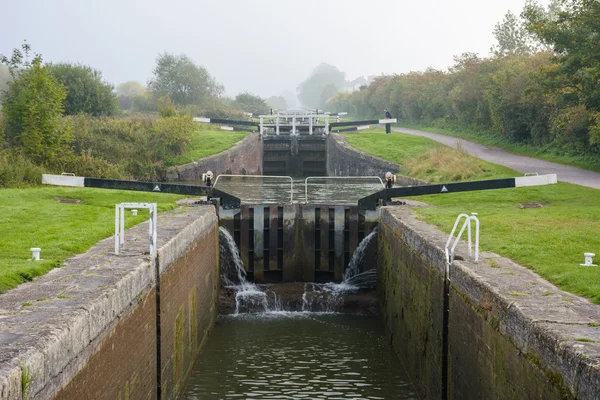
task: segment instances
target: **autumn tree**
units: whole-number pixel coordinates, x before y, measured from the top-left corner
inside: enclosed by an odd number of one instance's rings
[[[6,127],[5,138],[9,146],[22,150],[24,154],[39,163],[53,162],[59,155],[70,140],[70,136],[67,129],[61,129],[61,118],[64,108],[63,103],[66,97],[66,89],[42,62],[41,55],[32,54],[30,45],[25,42],[20,49],[14,49],[11,57],[0,55],[0,62],[9,66],[12,80],[8,82],[8,89],[0,95]]]
[[[103,80],[101,71],[92,68],[88,66],[68,63],[59,63],[57,64],[49,64],[47,67],[60,83],[65,86],[67,93],[64,105],[64,113],[67,115],[88,114],[94,116],[110,116],[115,115],[118,111],[118,100],[116,96],[113,92],[113,85]]]
[[[149,87],[153,93],[155,98],[159,98],[168,95],[176,105],[182,106],[195,105],[204,105],[209,104],[210,100],[222,94],[223,90],[223,86],[214,79],[203,66],[195,64],[187,55],[175,55],[167,53],[163,53],[158,56],[156,62],[156,66],[153,71],[153,76],[149,82]]]

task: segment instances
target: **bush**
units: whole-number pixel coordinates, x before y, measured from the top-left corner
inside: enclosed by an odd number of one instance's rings
[[[19,152],[6,149],[0,151],[0,187],[18,187],[16,188],[40,185],[41,183],[42,175],[45,171],[44,168],[33,163],[30,159]]]
[[[163,160],[167,157],[174,157],[186,151],[189,147],[193,138],[192,134],[196,127],[191,117],[187,115],[158,119],[153,125],[153,130],[154,134],[152,139],[153,155],[155,161]]]
[[[117,96],[113,92],[114,87],[110,84],[103,81],[101,72],[88,66],[78,65],[67,63],[60,63],[47,65],[50,71],[67,90],[67,95],[64,104],[64,111],[66,115],[74,115],[83,113],[95,116],[110,116],[115,115],[119,112]]]
[[[36,57],[31,64],[15,73],[15,78],[8,83],[9,89],[1,94],[1,99],[5,121],[5,139],[11,147],[17,148],[30,158],[38,163],[52,162],[69,142],[70,138],[67,131],[61,129],[60,117],[63,111],[63,102],[66,96],[66,90],[49,71],[47,67],[43,66],[40,58]]]

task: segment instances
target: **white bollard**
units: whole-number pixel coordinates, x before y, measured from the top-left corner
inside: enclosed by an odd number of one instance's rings
[[[584,253],[585,261],[585,263],[583,264],[579,264],[582,266],[598,266],[595,264],[593,264],[593,257],[596,255],[593,253]]]
[[[138,212],[138,210],[136,209],[132,209],[131,211],[133,215],[133,216],[137,216]]]
[[[30,248],[30,250],[32,253],[32,259],[35,260],[40,260],[40,256],[41,248]]]

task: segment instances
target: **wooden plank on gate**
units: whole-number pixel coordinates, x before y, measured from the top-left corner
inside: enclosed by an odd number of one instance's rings
[[[269,270],[278,270],[279,268],[277,262],[278,256],[278,220],[279,222],[278,214],[278,210],[279,206],[277,204],[269,205],[269,236],[268,242],[265,237],[265,245],[268,243],[269,253]]]
[[[321,238],[320,247],[320,271],[329,271],[329,212],[329,207],[321,207],[320,210],[320,234]]]
[[[249,252],[249,231],[250,227],[249,214],[249,206],[245,205],[241,205],[240,230],[240,256],[246,270],[248,272],[249,262],[248,254]]]

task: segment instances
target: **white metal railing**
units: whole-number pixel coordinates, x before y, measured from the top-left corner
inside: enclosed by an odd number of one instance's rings
[[[452,264],[454,260],[454,255],[455,249],[466,227],[468,234],[468,249],[469,255],[472,255],[473,248],[472,243],[471,222],[475,220],[475,249],[474,247],[475,254],[474,256],[475,262],[478,262],[479,252],[479,220],[476,213],[472,213],[470,215],[463,213],[457,217],[452,230],[445,245],[446,265],[446,277],[449,278],[449,268]],[[465,220],[456,238],[454,238],[454,234],[458,225],[464,217]],[[455,239],[450,249],[450,246],[453,238]]]
[[[317,123],[319,116],[311,115],[295,115],[287,116],[279,114],[281,115],[265,116],[259,116],[259,132],[262,136],[265,132],[265,127],[272,127],[273,123],[265,123],[265,119],[274,120],[276,136],[280,134],[280,128],[283,126],[292,128],[291,135],[293,136],[299,134],[297,128],[302,125],[304,126],[308,125],[309,129],[309,135],[313,135],[314,131],[314,124]],[[325,119],[324,126],[324,130],[327,134],[329,131],[329,115],[320,115]]]
[[[125,209],[149,209],[149,230],[150,254],[152,257],[156,257],[157,235],[157,203],[121,203],[115,205],[115,235],[114,239],[115,249],[115,254],[119,254],[119,251],[124,248],[124,219]]]
[[[317,176],[312,176],[305,179],[305,203],[308,203],[308,183],[309,179],[314,179],[329,180],[336,179],[355,180],[374,179],[378,179],[385,190],[385,185],[382,180],[379,176],[335,176],[331,177]]]
[[[232,177],[255,178],[262,178],[289,179],[290,181],[290,204],[294,203],[293,202],[293,178],[289,176],[284,176],[262,175],[246,175],[226,174],[222,174],[218,175],[214,182],[213,187],[216,187],[220,177]]]

